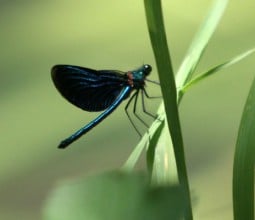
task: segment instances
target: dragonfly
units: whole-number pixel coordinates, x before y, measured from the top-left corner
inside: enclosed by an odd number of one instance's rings
[[[51,77],[56,88],[64,98],[74,105],[88,112],[97,112],[104,111],[99,116],[81,128],[69,137],[60,142],[58,148],[65,148],[92,129],[108,116],[125,100],[129,98],[125,108],[125,111],[131,123],[139,135],[142,136],[132,120],[128,112],[128,108],[133,100],[134,101],[133,112],[138,119],[146,126],[149,127],[136,112],[136,107],[139,93],[141,93],[143,111],[148,115],[154,118],[157,117],[146,110],[145,105],[144,97],[151,98],[159,98],[149,96],[145,89],[145,81],[157,84],[160,83],[147,79],[147,76],[152,72],[152,68],[149,64],[145,64],[135,70],[124,72],[116,70],[96,70],[79,66],[69,65],[56,65],[51,68]]]

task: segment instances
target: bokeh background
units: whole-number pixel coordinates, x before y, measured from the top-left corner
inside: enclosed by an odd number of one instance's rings
[[[90,175],[117,168],[123,164],[139,139],[129,122],[124,112],[124,103],[113,114],[97,127],[66,150],[58,150],[56,147],[60,140],[66,137],[94,118],[97,114],[84,112],[65,101],[54,88],[50,75],[50,69],[55,64],[68,64],[79,65],[97,69],[110,69],[129,70],[137,67],[144,63],[149,63],[155,68],[150,79],[158,79],[145,21],[143,1],[95,1],[91,0],[79,1],[27,1],[13,1],[1,0],[0,5],[0,25],[1,29],[0,42],[0,95],[1,99],[0,110],[0,127],[1,131],[0,146],[0,219],[9,220],[23,219],[28,220],[42,219],[43,209],[47,196],[57,183],[62,180],[82,175]],[[254,55],[240,63],[208,79],[190,90],[181,103],[180,111],[190,183],[194,202],[194,214],[197,219],[232,219],[231,186],[234,148],[241,114],[250,85],[255,73]],[[199,73],[236,55],[255,45],[255,0],[238,1],[231,1],[221,22],[209,45],[197,72]],[[194,0],[190,1],[163,1],[165,24],[174,67],[176,71],[192,38],[210,7],[211,1]],[[141,170],[145,165],[143,159],[139,166]],[[157,93],[157,89],[152,90]]]

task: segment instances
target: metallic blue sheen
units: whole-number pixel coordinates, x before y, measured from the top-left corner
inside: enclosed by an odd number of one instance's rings
[[[98,124],[103,120],[117,108],[125,98],[131,91],[133,89],[129,86],[126,86],[122,91],[115,101],[113,102],[109,108],[108,108],[96,118],[85,126],[76,132],[66,139],[62,141],[61,142],[58,147],[61,148],[65,148],[70,144],[85,134]]]
[[[137,130],[128,113],[127,108],[133,99],[134,103],[134,107],[133,112],[135,113],[137,98],[140,91],[148,97],[148,96],[144,88],[146,78],[150,73],[152,69],[150,65],[146,64],[135,70],[126,72],[123,72],[115,70],[96,70],[78,66],[68,65],[57,65],[52,68],[51,73],[52,79],[55,86],[62,96],[74,105],[86,111],[92,112],[103,111],[99,116],[82,128],[60,143],[58,148],[65,148],[97,125],[116,109],[121,104],[123,100],[127,99],[133,91],[135,91],[127,103],[125,110],[133,126],[140,135],[139,131]],[[136,115],[137,119],[142,120]],[[147,115],[149,113],[144,110]]]

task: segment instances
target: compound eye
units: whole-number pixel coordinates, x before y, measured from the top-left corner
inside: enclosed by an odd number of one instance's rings
[[[149,75],[152,70],[152,68],[149,64],[145,64],[144,67],[144,71],[145,75]]]

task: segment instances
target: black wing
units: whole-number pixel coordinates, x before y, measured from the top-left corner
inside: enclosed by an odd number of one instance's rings
[[[99,71],[82,67],[77,66],[65,65],[57,65],[52,68],[51,74],[53,81],[56,87],[61,94],[70,102],[76,106],[84,110],[89,111],[101,111],[109,107],[116,99],[121,92],[125,85],[127,85],[127,80],[125,76],[122,72],[117,71],[113,71],[103,70]]]

